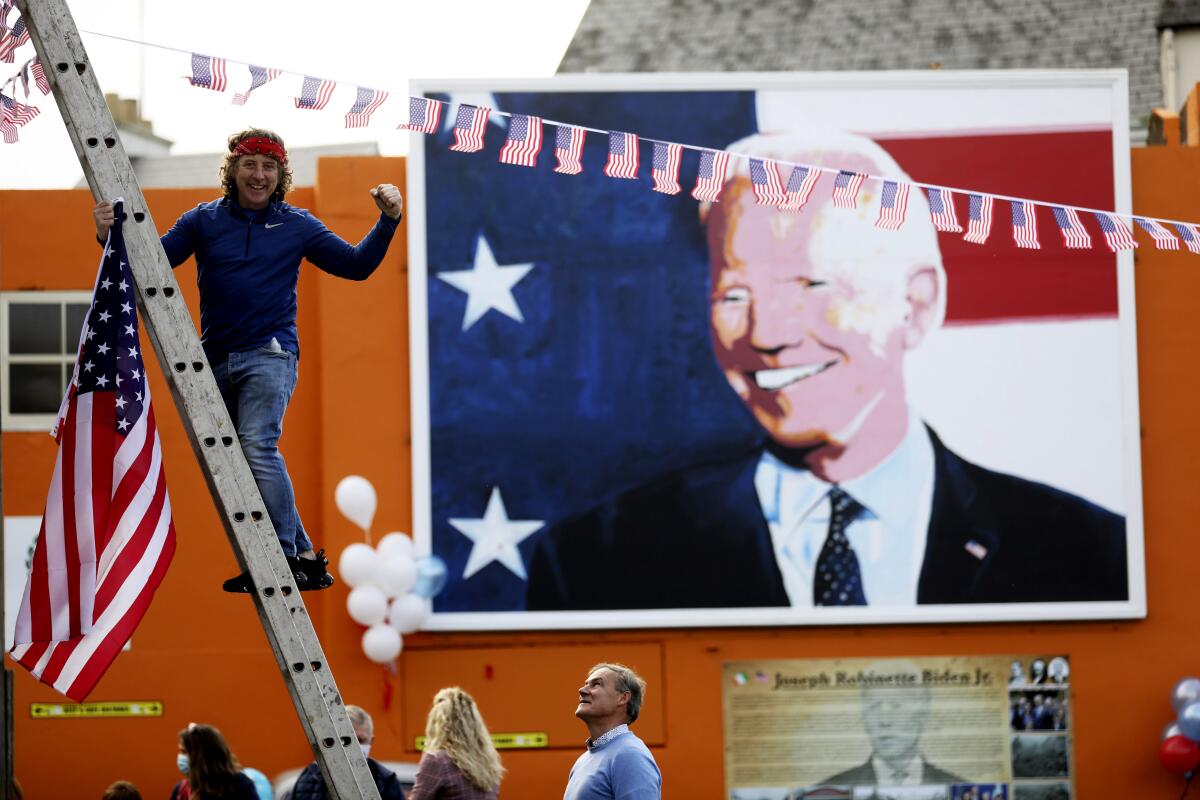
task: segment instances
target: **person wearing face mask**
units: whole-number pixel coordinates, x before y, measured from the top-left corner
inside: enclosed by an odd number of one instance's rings
[[[399,779],[394,772],[370,757],[370,751],[374,738],[372,717],[363,709],[355,705],[347,705],[346,710],[359,744],[367,761],[373,779],[379,792],[381,800],[404,800],[404,794]],[[282,800],[326,800],[331,796],[320,772],[318,764],[314,761],[301,772],[292,788],[284,794]]]
[[[402,215],[403,199],[396,185],[378,184],[368,191],[381,216],[357,246],[344,241],[309,211],[289,205],[283,199],[293,183],[284,140],[270,130],[250,129],[231,135],[220,174],[224,196],[185,212],[160,239],[168,261],[174,269],[195,255],[199,291],[201,343],[271,522],[300,591],[324,590],[334,583],[322,551],[315,551],[296,510],[293,485],[278,446],[285,413],[298,377],[297,286],[302,259],[335,277],[365,281],[382,262]],[[114,221],[113,205],[103,201],[92,210],[98,240],[103,243]],[[254,591],[247,571],[225,581],[223,591],[241,593]]]
[[[241,767],[219,730],[211,726],[193,723],[179,733],[179,749],[176,762],[179,771],[185,776],[172,790],[170,800],[258,800],[258,793],[253,781],[241,772]]]

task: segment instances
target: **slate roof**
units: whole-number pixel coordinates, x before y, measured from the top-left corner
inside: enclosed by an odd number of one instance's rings
[[[1131,122],[1135,128],[1144,128],[1151,109],[1162,104],[1157,28],[1165,0],[754,0],[592,0],[559,67],[559,72],[656,72],[921,69],[936,63],[947,69],[1058,68],[1125,68],[1129,69]],[[1187,0],[1166,0],[1180,9],[1178,17],[1200,4]]]

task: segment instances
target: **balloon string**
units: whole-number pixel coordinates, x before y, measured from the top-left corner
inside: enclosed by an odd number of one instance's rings
[[[1186,780],[1185,786],[1180,796],[1180,800],[1184,800],[1189,790],[1195,775],[1195,770],[1190,770],[1185,774]]]

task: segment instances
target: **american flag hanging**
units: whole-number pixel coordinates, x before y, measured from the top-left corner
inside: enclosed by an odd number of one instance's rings
[[[1069,249],[1090,249],[1092,245],[1090,236],[1082,223],[1075,208],[1053,206],[1052,210],[1054,218],[1062,233],[1065,246]]]
[[[30,41],[30,35],[23,18],[18,18],[16,22],[8,32],[0,38],[0,61],[7,63],[15,63],[15,51],[21,46]]]
[[[267,83],[279,77],[281,70],[273,68],[266,68],[254,65],[249,65],[248,67],[251,78],[251,83],[244,93],[240,92],[236,92],[232,100],[232,104],[237,105],[244,105],[253,91],[261,87]]]
[[[990,195],[972,194],[968,194],[968,229],[963,239],[968,242],[980,245],[984,244],[989,237],[992,223],[994,198]]]
[[[1125,250],[1134,250],[1139,246],[1128,227],[1113,215],[1102,212],[1093,212],[1110,249],[1113,253]]]
[[[907,209],[909,192],[911,188],[910,184],[893,181],[884,181],[882,190],[880,212],[875,225],[882,229],[895,230],[899,229],[905,220]]]
[[[160,446],[139,344],[133,282],[121,230],[121,203],[116,204],[114,225],[103,253],[93,299],[81,337],[74,373],[54,428],[59,449],[40,530],[17,618],[11,656],[41,681],[79,703],[85,699],[124,646],[145,613],[169,565],[176,546]]]
[[[816,184],[821,174],[821,170],[809,166],[797,165],[791,171],[785,191],[786,199],[779,206],[781,210],[798,214],[809,199]]]
[[[486,107],[478,107],[461,103],[458,109],[454,126],[455,143],[448,149],[459,152],[474,152],[482,150],[484,137],[491,109]]]
[[[757,204],[778,206],[784,203],[787,198],[780,175],[778,165],[775,161],[753,158],[749,159],[749,170],[753,192]]]
[[[331,80],[323,80],[317,77],[304,76],[300,97],[294,98],[296,109],[313,110],[320,110],[324,108],[332,97],[333,92],[336,87],[336,82]]]
[[[556,130],[555,151],[557,162],[554,172],[562,174],[574,175],[582,172],[581,157],[587,131],[582,128],[565,125],[558,125]]]
[[[351,128],[368,127],[371,115],[387,100],[388,92],[359,86],[357,87],[356,100],[345,116],[345,128]]]
[[[499,156],[499,162],[509,164],[530,167],[535,167],[543,140],[543,126],[541,117],[513,113],[511,118],[507,137]]]
[[[1158,221],[1135,216],[1134,221],[1153,238],[1158,250],[1179,250],[1179,240]]]
[[[442,103],[438,101],[426,98],[410,97],[408,122],[399,126],[398,129],[406,129],[428,134],[433,134],[437,133],[441,115]]]
[[[45,72],[39,57],[32,60],[31,71],[35,84],[39,90],[44,95],[50,94],[51,89]]]
[[[21,103],[10,97],[0,92],[0,135],[5,143],[15,143],[19,140],[17,129],[37,117],[40,112],[37,108],[31,105]]]
[[[640,164],[638,138],[635,134],[609,131],[609,155],[604,171],[605,175],[615,178],[633,179],[637,177]]]
[[[706,150],[701,153],[696,185],[691,194],[694,199],[704,202],[718,202],[724,186],[729,153],[725,151],[716,151]]]
[[[226,63],[224,59],[193,53],[191,55],[192,76],[188,79],[192,86],[223,92],[226,88]]]
[[[679,194],[682,190],[678,180],[681,165],[682,145],[668,142],[655,142],[653,149],[652,167],[653,187],[654,191],[670,195]]]
[[[1194,226],[1181,223],[1172,223],[1180,238],[1191,252],[1195,254],[1200,254],[1200,234]]]
[[[1035,207],[1031,202],[1022,200],[1010,201],[1014,241],[1019,248],[1034,249],[1040,249],[1040,242],[1038,237]]]
[[[864,174],[841,170],[836,177],[832,196],[834,205],[841,208],[853,209],[857,206],[858,192],[866,176]]]
[[[961,232],[962,228],[957,218],[953,197],[953,193],[949,190],[931,187],[927,190],[931,218],[936,229],[945,232]]]

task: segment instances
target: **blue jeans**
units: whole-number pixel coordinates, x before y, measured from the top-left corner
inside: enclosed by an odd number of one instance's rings
[[[283,458],[278,449],[284,414],[297,382],[297,355],[287,351],[266,347],[257,350],[230,354],[225,363],[213,364],[213,374],[230,415],[244,453],[286,557],[312,549],[311,541],[305,532],[296,509],[293,487]]]

